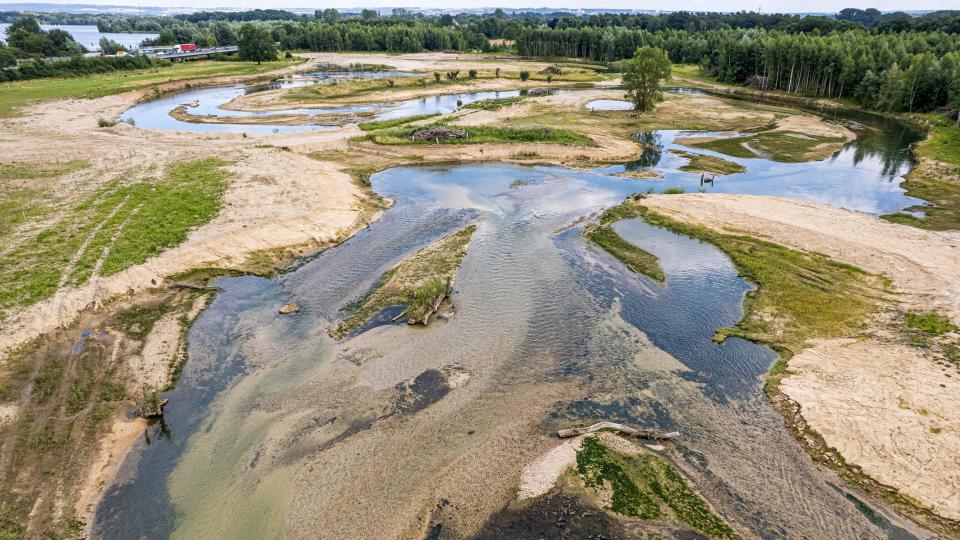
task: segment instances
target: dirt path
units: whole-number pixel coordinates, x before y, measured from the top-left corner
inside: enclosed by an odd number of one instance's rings
[[[789,375],[781,381],[781,391],[799,405],[803,419],[850,463],[860,466],[867,475],[884,484],[896,488],[946,518],[960,519],[960,403],[960,369],[916,348],[906,345],[879,329],[868,339],[834,339],[817,344],[789,360]],[[899,294],[897,298],[904,309],[943,311],[956,323],[960,321],[960,233],[931,232],[887,222],[869,215],[827,206],[780,198],[742,195],[691,194],[648,198],[643,203],[651,209],[683,221],[701,224],[716,230],[761,237],[793,248],[819,253],[890,278]]]

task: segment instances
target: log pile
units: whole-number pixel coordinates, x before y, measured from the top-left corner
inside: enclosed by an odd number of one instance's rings
[[[541,96],[550,95],[554,93],[551,89],[543,88],[535,88],[528,91],[527,94],[529,96]]]
[[[464,129],[459,129],[440,126],[430,126],[416,129],[410,134],[409,138],[414,141],[435,140],[433,141],[460,139],[467,138],[469,133]]]
[[[633,437],[651,440],[665,440],[677,438],[681,435],[677,431],[668,432],[661,432],[655,429],[639,429],[617,423],[604,421],[589,426],[585,428],[570,428],[557,431],[558,438],[568,438],[592,433],[603,430],[607,430]]]

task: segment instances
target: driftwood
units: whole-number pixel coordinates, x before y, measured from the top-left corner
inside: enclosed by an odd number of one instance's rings
[[[526,96],[540,96],[551,95],[553,94],[553,90],[545,88],[535,88],[528,90]]]
[[[224,290],[220,287],[214,286],[200,286],[191,284],[183,283],[174,283],[169,286],[170,289],[187,289],[201,291],[211,291],[218,292]]]
[[[409,138],[414,141],[429,140],[437,141],[442,140],[462,139],[468,137],[467,131],[463,129],[458,129],[439,126],[430,126],[416,129],[410,134]]]
[[[419,321],[412,318],[408,319],[408,324],[414,324],[420,321],[423,325],[427,325],[431,316],[438,311],[444,299],[448,297],[452,291],[451,281],[448,276],[446,283],[442,292],[435,298],[426,314],[424,314],[423,319]],[[407,309],[403,312],[406,313]]]
[[[592,433],[606,429],[626,435],[638,438],[654,440],[664,440],[678,438],[681,434],[675,431],[669,432],[663,432],[653,429],[640,429],[634,428],[618,423],[603,421],[584,428],[570,428],[557,431],[558,438],[567,438]]]

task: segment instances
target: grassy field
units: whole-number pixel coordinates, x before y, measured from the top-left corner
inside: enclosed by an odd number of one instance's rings
[[[721,158],[688,152],[681,150],[674,150],[673,153],[688,159],[689,163],[680,167],[680,170],[690,172],[698,173],[703,172],[723,175],[741,173],[746,171],[746,168],[736,163]]]
[[[82,285],[97,271],[101,275],[109,275],[139,263],[156,254],[183,241],[190,230],[212,219],[219,212],[221,197],[226,187],[225,162],[213,158],[180,163],[169,167],[163,177],[158,180],[126,183],[122,177],[114,179],[85,199],[61,219],[0,256],[0,309],[7,310],[32,304],[53,294],[61,284]]]
[[[564,129],[544,127],[506,127],[470,126],[464,128],[469,136],[459,139],[439,140],[439,144],[453,144],[510,143],[547,143],[595,146],[595,142],[588,137],[579,133]],[[410,135],[416,128],[409,127],[372,133],[365,138],[378,144],[389,145],[437,144],[435,140],[411,140]]]
[[[0,163],[0,245],[10,240],[9,236],[16,228],[32,219],[39,217],[47,210],[51,201],[49,190],[48,181],[89,167],[89,162],[81,160],[46,163]]]
[[[332,337],[339,338],[360,327],[370,318],[385,308],[392,306],[406,306],[408,318],[419,320],[427,313],[428,307],[444,288],[448,279],[452,279],[465,254],[471,238],[477,227],[472,225],[453,233],[411,255],[380,277],[368,294],[345,306],[342,310],[350,313],[331,333]]]
[[[890,214],[882,217],[891,221],[932,230],[947,230],[960,229],[960,130],[952,121],[941,115],[930,114],[925,116],[935,124],[925,141],[919,145],[916,152],[921,159],[919,165],[907,175],[901,186],[907,190],[906,194],[929,202],[931,206],[920,206],[909,209],[924,212],[923,218],[905,214]]]
[[[251,62],[227,61],[201,61],[178,64],[143,70],[122,71],[71,78],[52,78],[4,83],[0,84],[0,117],[16,116],[18,108],[41,101],[65,98],[94,98],[147,87],[166,82],[187,79],[226,76],[255,75],[296,64],[302,61],[294,59],[258,64]]]
[[[705,534],[711,538],[728,539],[740,538],[735,531],[721,518],[712,512],[706,502],[695,492],[669,463],[650,452],[643,451],[637,456],[624,455],[607,448],[597,436],[583,438],[582,449],[577,452],[577,470],[587,487],[599,490],[608,489],[612,491],[609,509],[616,513],[648,520],[668,520],[672,518]]]

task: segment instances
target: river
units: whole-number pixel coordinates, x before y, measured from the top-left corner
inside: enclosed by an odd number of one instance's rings
[[[95,538],[211,537],[258,538],[279,536],[392,537],[411,529],[411,519],[430,507],[430,529],[469,527],[507,501],[497,478],[515,478],[521,466],[551,444],[547,431],[600,418],[683,432],[676,455],[714,506],[761,538],[909,538],[903,530],[870,518],[845,496],[842,484],[812,463],[763,394],[760,381],[776,356],[768,348],[738,339],[712,343],[713,330],[739,320],[747,285],[724,255],[712,246],[631,219],[614,225],[623,238],[659,256],[667,280],[662,286],[627,269],[582,239],[580,222],[648,186],[682,185],[692,189],[699,177],[676,170],[682,159],[670,152],[682,131],[641,133],[651,148],[634,163],[595,171],[495,163],[398,167],[372,176],[373,189],[397,202],[381,219],[349,240],[271,280],[250,276],[220,279],[223,290],[189,331],[189,358],[177,387],[168,393],[167,422],[152,426],[150,441],[141,441],[130,453],[96,513]],[[904,128],[889,126],[848,144],[829,160],[784,165],[761,159],[732,159],[747,166],[748,173],[724,177],[706,190],[790,196],[880,214],[915,204],[897,184],[912,164],[907,147],[918,135]],[[363,295],[385,271],[412,252],[471,222],[481,223],[456,278],[456,314],[425,329],[385,323],[337,343],[326,334],[346,303]],[[439,371],[458,384],[440,388],[426,408],[411,412],[398,407],[398,393],[419,376]],[[667,180],[633,180],[607,174],[634,167],[658,170]],[[277,315],[277,307],[292,300],[303,308],[294,318]]]

